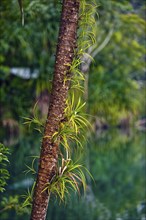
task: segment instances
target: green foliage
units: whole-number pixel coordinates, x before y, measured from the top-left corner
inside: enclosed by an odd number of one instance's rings
[[[28,214],[29,213],[29,209],[27,207],[23,206],[22,205],[20,196],[16,195],[14,196],[3,197],[1,201],[1,205],[0,203],[1,207],[0,212],[3,217],[2,213],[3,214],[4,212],[8,212],[10,210],[15,210],[18,215],[23,215],[24,217],[24,214]]]
[[[78,37],[78,49],[76,50],[77,56],[74,60],[71,66],[71,71],[75,77],[71,78],[71,86],[74,91],[78,89],[83,91],[84,75],[79,69],[83,64],[79,58],[87,56],[90,60],[93,55],[96,65],[94,63],[89,71],[89,103],[90,113],[104,118],[110,123],[115,124],[123,115],[131,113],[137,115],[144,111],[141,102],[140,95],[143,94],[143,90],[141,90],[140,83],[144,84],[144,45],[145,41],[144,37],[145,23],[143,12],[144,4],[142,0],[140,3],[125,1],[120,2],[116,1],[94,1],[88,1],[82,0],[81,5]],[[23,28],[21,22],[19,6],[17,1],[10,1],[12,2],[3,1],[0,7],[1,15],[0,28],[1,26],[1,43],[0,58],[1,66],[0,73],[1,86],[0,93],[1,91],[2,118],[6,118],[10,117],[20,121],[20,115],[28,115],[37,98],[45,88],[50,91],[54,63],[55,43],[57,39],[58,26],[61,4],[57,1],[50,0],[49,3],[45,0],[31,1],[26,0],[23,4],[25,19],[25,24]],[[25,80],[10,74],[10,67],[29,67],[33,73],[34,68],[38,70],[38,77],[34,79]],[[98,16],[96,15],[97,7],[98,3]],[[68,80],[67,75],[65,80]],[[97,43],[95,45],[95,38]]]
[[[33,123],[33,126],[36,126],[35,129],[36,130],[40,132],[42,135],[44,127],[44,123],[40,118],[39,113],[37,107],[37,101],[35,105],[34,104],[33,112],[33,116],[29,118],[30,117],[23,117],[24,121],[24,124],[29,126],[29,129]]]
[[[80,91],[83,92],[83,87],[80,82],[84,80],[84,77],[82,72],[80,71],[79,66],[80,66],[82,62],[79,58],[75,57],[77,58],[74,58],[71,65],[68,66],[70,67],[69,72],[71,72],[73,75],[73,77],[69,78],[70,81],[71,79],[71,89],[75,90],[75,89]],[[65,81],[68,80],[68,78],[65,77]]]
[[[95,61],[89,71],[89,104],[90,114],[97,116],[107,121],[111,124],[117,125],[119,120],[132,114],[140,117],[141,115],[145,116],[145,111],[143,103],[145,103],[144,82],[144,31],[145,27],[144,12],[142,8],[144,1],[115,1],[99,0],[99,19],[96,15],[96,9],[95,4],[88,5],[89,1],[82,0],[78,36],[78,48],[76,51],[76,57],[70,67],[71,76],[71,91],[73,95],[69,95],[66,105],[65,114],[65,118],[60,124],[59,132],[53,135],[54,142],[58,136],[61,137],[61,144],[66,148],[67,159],[60,158],[70,167],[68,159],[71,155],[70,149],[74,144],[82,147],[81,136],[85,136],[85,127],[89,125],[86,120],[86,116],[83,112],[85,108],[84,104],[79,97],[79,93],[84,90],[84,75],[80,69],[83,64],[82,57],[87,57],[92,60],[92,55]],[[24,1],[25,26],[22,29],[19,9],[17,1],[3,1],[0,6],[1,14],[0,28],[1,26],[0,72],[2,119],[10,117],[19,120],[19,116],[25,115],[29,115],[36,99],[44,89],[50,90],[54,62],[55,42],[57,38],[59,14],[60,7],[57,1],[29,1]],[[134,138],[132,145],[127,136],[122,137],[118,134],[114,132],[116,136],[104,134],[100,134],[100,140],[94,140],[95,143],[90,142],[89,146],[91,153],[87,160],[90,161],[91,169],[98,187],[94,189],[94,195],[103,201],[97,201],[93,199],[94,205],[90,204],[86,201],[78,203],[73,196],[68,208],[58,207],[53,214],[54,205],[51,211],[52,215],[50,219],[56,220],[58,214],[58,219],[82,219],[83,214],[85,219],[113,219],[110,215],[111,212],[116,213],[122,212],[116,218],[127,219],[125,208],[129,210],[128,217],[135,220],[135,218],[142,218],[141,214],[136,213],[136,205],[141,198],[143,181],[140,174],[142,165],[133,165],[143,161],[140,155],[141,149],[137,148],[142,144]],[[68,169],[58,163],[58,172],[52,181],[52,186],[48,184],[48,189],[52,187],[52,191],[62,199],[66,192],[71,194],[70,187],[78,192],[78,189],[82,183],[77,177],[74,181],[70,179]],[[13,165],[12,174],[12,181],[17,181],[16,174],[16,169],[19,175],[22,171],[22,163],[29,152],[33,155],[38,154],[39,142],[35,135],[34,140],[28,141],[29,136],[27,132],[27,141],[25,137],[21,142],[21,147],[15,151],[13,157],[17,159],[19,165]],[[26,80],[10,75],[10,67],[30,67],[32,71],[37,68],[39,72],[38,78]],[[32,117],[26,118],[26,124],[32,125],[42,133],[44,123],[40,119],[39,113],[35,106]],[[7,198],[3,204],[3,207],[15,207],[11,204],[20,204],[19,199]],[[24,206],[30,206],[33,190],[30,190],[25,198]],[[36,174],[34,157],[31,164],[26,172]],[[80,164],[76,164],[78,168],[85,169]],[[95,144],[96,142],[100,147],[101,153]],[[87,185],[87,192],[91,187]],[[113,154],[119,147],[119,151]],[[95,38],[97,43],[91,46],[95,42]],[[69,80],[67,75],[65,80]],[[72,170],[77,172],[77,168]],[[63,188],[65,184],[68,188]],[[75,165],[71,160],[72,166]],[[78,204],[76,208],[74,204]],[[134,183],[133,188],[131,183]],[[18,209],[17,205],[14,206]]]
[[[54,56],[55,52],[55,44],[57,37],[59,23],[58,23],[60,14],[59,11],[61,6],[58,2],[53,0],[49,2],[45,0],[41,1],[31,1],[26,0],[23,4],[25,20],[25,24],[22,28],[21,22],[20,13],[18,1],[9,1],[11,2],[3,1],[1,5],[0,4],[1,19],[0,23],[1,41],[0,57],[1,57],[0,79],[1,89],[0,87],[1,103],[3,115],[2,118],[6,118],[9,113],[9,117],[17,119],[15,120],[20,120],[20,116],[29,114],[31,108],[36,101],[36,99],[44,89],[51,91],[50,90],[50,83],[46,83],[52,79],[52,75],[55,58]],[[33,71],[37,69],[38,73],[37,78],[24,79],[18,76],[13,76],[10,71],[11,67],[30,68],[30,78]],[[17,108],[13,107],[17,105]]]
[[[70,158],[67,158],[66,161],[63,157],[62,159],[62,163],[58,170],[58,172],[47,185],[45,189],[43,190],[48,190],[48,194],[52,193],[59,197],[60,199],[60,200],[64,201],[66,196],[69,194],[69,190],[70,188],[74,191],[80,192],[79,187],[80,184],[82,184],[85,192],[86,188],[86,180],[83,170],[82,172],[83,167],[85,169],[83,166],[73,162]]]
[[[145,178],[145,135],[146,134],[131,130],[127,134],[120,130],[114,129],[100,132],[100,133],[92,136],[87,146],[86,155],[86,161],[88,161],[88,166],[94,177],[94,183],[89,181],[86,187],[86,193],[78,199],[74,193],[64,207],[56,203],[50,202],[50,205],[48,213],[48,219],[59,220],[67,220],[82,219],[84,215],[85,220],[91,219],[92,220],[112,220],[117,218],[121,218],[124,220],[135,220],[140,219],[145,216],[144,214],[146,206],[145,199]]]
[[[142,88],[145,82],[144,71],[144,43],[144,38],[145,21],[136,10],[133,9],[133,5],[127,1],[123,2],[111,1],[102,1],[99,10],[99,18],[95,27],[96,33],[97,44],[92,47],[90,51],[91,56],[94,56],[95,62],[92,66],[89,76],[89,104],[90,114],[103,118],[110,124],[117,125],[121,118],[123,118],[130,114],[135,116],[139,115],[142,107],[140,97],[142,94]]]
[[[39,156],[31,156],[31,158],[33,158],[31,165],[31,166],[26,165],[27,169],[28,170],[23,171],[27,174],[31,172],[31,174],[34,174],[32,175],[36,174],[36,170],[35,169],[34,164],[37,158],[38,160]]]
[[[60,122],[59,130],[55,132],[52,136],[53,141],[60,139],[61,143],[64,147],[66,152],[67,158],[66,160],[63,158],[63,154],[61,152],[62,162],[62,166],[58,168],[58,173],[54,177],[48,184],[44,190],[48,189],[49,194],[54,193],[59,196],[61,200],[64,200],[65,194],[69,194],[68,186],[75,190],[79,192],[79,182],[82,184],[85,191],[85,184],[86,180],[84,174],[82,170],[82,165],[72,162],[72,160],[68,158],[71,154],[71,142],[74,142],[78,146],[83,146],[80,140],[82,135],[81,133],[89,124],[88,120],[85,118],[85,114],[81,113],[82,110],[86,103],[82,103],[80,98],[76,103],[75,99],[74,90],[68,98],[66,102],[66,107],[64,113],[64,119]],[[71,84],[71,89],[75,88],[79,86],[79,89],[81,89],[80,80],[84,80],[83,73],[79,69],[80,64],[82,63],[81,58],[85,52],[86,49],[90,46],[90,42],[93,42],[93,37],[90,30],[86,34],[86,40],[83,33],[83,27],[82,30],[79,34],[80,38],[84,44],[85,47],[80,48],[76,51],[74,60],[70,66],[69,72],[73,73],[71,79],[72,86]],[[90,5],[85,2],[82,6],[82,11],[81,16],[86,16],[86,27],[88,26],[87,23],[89,20],[89,26],[95,22],[94,16],[91,14],[95,12],[95,8],[92,4]],[[43,127],[43,125],[40,121],[36,112],[36,104],[34,108],[33,114],[33,118],[23,118],[26,120],[25,124],[29,124],[29,127],[32,123],[38,126],[37,130],[41,131],[40,130],[40,126]],[[27,166],[28,170],[27,173],[30,172],[35,173],[34,166],[35,157],[32,162],[32,166]],[[28,205],[31,197],[31,193],[29,192],[26,198],[26,205]],[[81,23],[81,26],[85,26],[85,23]],[[67,76],[64,81],[68,80]],[[83,22],[83,17],[81,21]]]
[[[58,171],[57,175],[53,177],[52,181],[50,181],[45,189],[48,189],[48,193],[54,193],[59,196],[60,200],[64,200],[66,194],[70,193],[69,192],[68,188],[72,188],[74,190],[79,192],[79,182],[82,183],[84,190],[86,189],[85,185],[86,181],[85,176],[82,170],[83,166],[77,163],[73,163],[69,156],[71,156],[71,142],[75,142],[76,145],[82,147],[81,139],[84,128],[89,126],[89,122],[86,118],[86,116],[82,111],[86,103],[82,103],[80,96],[76,102],[75,97],[73,89],[78,89],[82,91],[82,87],[81,83],[84,79],[84,75],[80,70],[80,66],[82,63],[82,59],[81,61],[83,55],[87,54],[86,51],[95,41],[93,29],[93,25],[95,24],[95,19],[94,17],[96,9],[96,5],[92,3],[88,3],[83,0],[80,7],[80,20],[79,25],[78,40],[77,42],[78,46],[75,52],[75,57],[70,67],[69,71],[72,75],[71,80],[71,94],[68,98],[66,102],[66,107],[64,113],[64,119],[61,121],[59,131],[56,131],[53,135],[53,140],[60,138],[62,144],[65,148],[67,156],[66,160],[62,155],[62,163],[60,167],[58,167]],[[64,81],[68,80],[66,77]],[[88,56],[92,59],[90,55]]]
[[[7,169],[7,163],[9,162],[7,154],[8,156],[9,152],[8,148],[4,146],[4,145],[0,143],[0,177],[1,175],[0,180],[0,192],[3,192],[5,189],[6,181],[9,177],[9,173]]]
[[[71,98],[71,99],[66,101],[66,106],[67,106],[65,110],[65,115],[68,120],[68,122],[75,132],[77,135],[79,132],[79,130],[90,125],[88,120],[84,117],[86,117],[85,113],[82,112],[83,108],[84,107],[86,103],[82,103],[80,97],[79,98],[76,104],[75,101],[75,97],[73,92]]]
[[[22,197],[24,200],[22,204],[22,208],[21,206],[22,209],[25,208],[29,209],[32,205],[33,197],[34,190],[36,182],[34,181],[33,185],[32,186],[30,191],[28,188],[27,194],[23,195],[22,196]]]
[[[144,191],[146,178],[144,172],[145,174],[145,158],[144,154],[145,148],[144,133],[137,134],[137,131],[128,131],[124,133],[119,130],[114,129],[102,133],[98,136],[93,135],[90,144],[92,144],[92,149],[90,152],[90,163],[91,169],[96,185],[96,187],[93,186],[93,192],[96,197],[100,198],[100,201],[104,203],[107,208],[112,211],[111,219],[114,219],[117,213],[119,213],[119,216],[123,216],[126,211],[133,216],[132,220],[137,218],[133,215],[138,216],[138,212],[137,215],[134,210],[139,202],[145,201]],[[112,199],[113,202],[111,202],[111,197]],[[94,165],[92,168],[92,163]]]
[[[89,126],[90,126],[90,124],[86,118],[86,116],[82,111],[82,110],[85,105],[85,103],[81,103],[80,97],[77,103],[75,103],[75,99],[74,94],[73,92],[72,95],[70,99],[67,99],[66,103],[66,107],[64,113],[64,119],[60,124],[59,130],[54,133],[53,135],[53,139],[54,141],[60,137],[61,143],[65,148],[67,152],[71,150],[71,142],[74,142],[77,146],[82,147],[81,138],[85,139],[83,132],[85,132],[85,128]]]
[[[121,218],[125,220],[124,213],[128,213],[132,220],[136,220],[142,218],[142,214],[137,213],[137,205],[142,204],[145,194],[143,193],[145,188],[145,134],[137,131],[129,130],[127,134],[123,131],[115,129],[114,131],[109,130],[97,133],[91,137],[88,143],[87,148],[85,151],[85,161],[89,162],[88,168],[94,177],[95,184],[87,179],[86,191],[84,196],[82,196],[82,189],[79,197],[70,189],[68,187],[69,193],[65,204],[59,202],[61,201],[54,198],[52,193],[50,200],[48,215],[48,219],[57,220],[68,220],[81,219],[83,215],[86,220],[90,219],[95,220],[98,218],[108,219],[108,213],[111,214],[110,220],[114,220],[113,213],[120,213]],[[27,156],[30,149],[32,155],[38,154],[40,144],[39,137],[35,134],[33,137],[27,134],[19,139],[19,146],[17,143],[17,148],[13,146],[10,160],[11,162],[10,172],[11,178],[11,184],[12,190],[9,186],[6,191],[9,195],[4,195],[8,199],[10,195],[14,198],[14,194],[23,195],[27,190],[28,185],[23,185],[19,182],[26,179],[26,177],[23,172],[25,169],[25,163],[31,164],[30,158]],[[22,219],[29,219],[29,214],[20,216],[13,211],[16,209],[9,209],[0,213],[3,220],[11,219],[12,213],[14,220]],[[22,197],[20,196],[18,203],[22,208]],[[19,188],[14,188],[15,183],[19,184]],[[60,160],[59,166],[60,168],[62,160]],[[82,184],[79,181],[79,189]],[[123,210],[122,213],[118,210]],[[0,208],[3,209],[5,205]],[[92,195],[92,189],[93,191],[93,198]],[[28,206],[28,212],[30,206]],[[30,178],[30,171],[29,176]]]
[[[64,120],[60,123],[60,127],[58,131],[53,134],[53,140],[60,138],[62,145],[66,148],[67,159],[62,158],[62,165],[58,169],[57,175],[53,177],[53,180],[49,182],[45,190],[48,189],[49,194],[54,193],[59,196],[61,200],[64,200],[65,194],[69,194],[69,186],[74,190],[79,192],[79,182],[81,182],[85,191],[85,184],[86,180],[80,164],[74,163],[72,161],[68,156],[71,154],[71,142],[75,142],[78,147],[78,145],[82,147],[81,138],[82,135],[81,132],[84,128],[89,126],[89,123],[87,119],[85,114],[81,112],[85,105],[85,103],[82,103],[80,96],[78,100],[79,101],[75,101],[74,91],[71,90],[71,94],[68,98],[66,102],[66,107],[64,113]],[[71,81],[71,89],[76,89],[83,90],[81,83],[84,79],[84,75],[80,70],[80,66],[82,63],[82,56],[86,54],[87,55],[86,51],[95,41],[93,29],[93,25],[95,24],[95,19],[94,17],[96,9],[96,5],[92,3],[87,3],[83,0],[80,7],[80,17],[78,39],[77,43],[78,47],[76,51],[75,56],[69,70],[72,74]],[[91,59],[93,58],[89,55],[88,55]],[[65,81],[69,79],[65,78]]]
[[[87,54],[87,49],[96,42],[95,37],[95,35],[94,26],[96,22],[95,17],[97,5],[96,5],[95,1],[89,2],[88,3],[84,0],[82,0],[80,3],[80,11],[79,28],[78,33],[77,48],[75,52],[75,57],[73,60],[72,64],[68,66],[70,66],[70,70],[68,70],[72,73],[71,82],[71,89],[76,90],[74,89],[79,90],[83,92],[84,90],[82,83],[83,80],[84,82],[84,75],[80,68],[83,62],[82,58],[84,57],[82,56],[86,56],[90,59],[93,60],[92,56],[88,53]]]
[[[86,0],[82,0],[81,2],[80,13],[80,21],[79,23],[80,27],[79,34],[79,38],[78,45],[80,50],[83,51],[83,52],[82,56],[91,45],[96,43],[95,35],[94,26],[96,23],[95,15],[97,15],[98,17],[97,10],[98,4],[97,6],[96,1],[91,1],[87,3],[87,1]]]

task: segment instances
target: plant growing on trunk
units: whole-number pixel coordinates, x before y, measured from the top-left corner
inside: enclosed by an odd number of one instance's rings
[[[95,22],[94,17],[95,5],[87,3],[85,0],[64,0],[62,6],[62,10],[60,28],[57,47],[55,66],[54,75],[47,119],[45,125],[43,125],[39,121],[35,114],[32,119],[26,118],[26,123],[30,124],[32,123],[37,124],[41,127],[44,127],[44,133],[43,137],[37,177],[36,183],[34,189],[32,206],[31,219],[36,220],[45,219],[50,195],[54,192],[63,201],[66,193],[69,193],[68,186],[79,192],[79,184],[81,183],[85,191],[86,186],[85,176],[83,171],[84,167],[81,165],[73,162],[71,158],[71,150],[70,146],[73,141],[78,146],[82,146],[80,139],[83,129],[89,125],[89,123],[85,117],[81,112],[84,107],[85,103],[82,103],[80,97],[76,103],[74,94],[76,89],[83,90],[83,86],[79,84],[84,78],[83,74],[79,69],[82,62],[81,59],[86,50],[94,40],[94,36],[88,25],[92,28]],[[88,26],[86,32],[80,29],[79,30],[79,39],[77,42],[77,31],[78,25],[84,28]],[[33,166],[34,159],[31,167],[28,167],[31,172],[35,173]],[[28,203],[27,197],[24,203],[24,206]],[[65,150],[61,150],[63,146]],[[29,201],[31,193],[29,193]],[[65,151],[66,156],[63,155]],[[78,21],[80,16],[80,22]]]

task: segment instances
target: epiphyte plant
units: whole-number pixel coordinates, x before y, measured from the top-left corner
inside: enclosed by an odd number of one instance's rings
[[[62,201],[66,193],[69,194],[69,189],[71,188],[74,190],[79,192],[79,186],[81,182],[85,191],[86,187],[85,186],[86,179],[83,171],[84,167],[80,164],[74,163],[71,157],[72,150],[71,149],[71,142],[75,142],[74,143],[79,146],[83,146],[80,141],[81,132],[84,127],[88,127],[89,124],[82,111],[85,105],[85,103],[81,101],[79,97],[77,102],[75,99],[75,94],[77,86],[81,91],[83,90],[82,81],[84,80],[84,76],[80,69],[82,62],[82,58],[86,52],[86,51],[94,41],[94,32],[92,32],[93,26],[95,23],[94,17],[96,8],[92,1],[91,3],[81,0],[82,1],[68,1],[69,4],[73,4],[74,10],[78,10],[78,6],[80,2],[80,19],[79,23],[78,40],[76,43],[77,47],[74,47],[74,58],[67,58],[67,60],[65,56],[66,61],[71,59],[71,64],[67,62],[64,63],[62,68],[68,71],[62,73],[63,84],[60,80],[60,76],[58,72],[55,73],[58,74],[54,77],[59,77],[57,82],[53,82],[55,87],[59,82],[59,86],[62,86],[63,94],[66,100],[64,104],[60,103],[61,97],[58,92],[59,88],[56,89],[57,98],[53,97],[54,93],[50,95],[57,100],[56,104],[55,102],[51,100],[49,107],[48,120],[50,115],[54,128],[51,128],[49,124],[46,123],[45,131],[42,144],[44,148],[41,152],[41,158],[40,160],[38,177],[35,189],[40,183],[39,194],[36,189],[33,195],[34,201],[32,211],[32,219],[41,212],[42,209],[46,209],[48,202],[46,191],[48,192],[49,196],[53,193],[59,196]],[[45,174],[45,181],[49,179],[47,183],[41,181],[40,177],[43,172],[45,165],[46,164],[50,177],[46,176],[46,171]],[[32,117],[31,119],[27,118],[28,124],[34,123],[39,125],[43,127],[43,124],[39,121],[37,117]],[[55,106],[61,114],[56,115],[56,118],[52,117],[50,112]],[[40,201],[45,198],[45,202],[43,206],[38,207],[38,204],[35,202],[38,198]],[[60,33],[63,39],[66,37],[63,27],[60,29]],[[55,64],[55,68],[59,68],[61,70],[57,59]],[[65,21],[63,16],[62,20],[63,26]],[[62,150],[61,145],[65,148],[65,151]],[[70,88],[70,92],[67,94],[68,88]],[[67,14],[71,15],[71,12],[66,12]],[[64,152],[67,155],[65,160]],[[63,115],[62,113],[60,109],[63,109]],[[61,166],[59,160],[61,157]],[[62,104],[60,107],[58,103]],[[38,212],[35,211],[39,208]],[[67,6],[66,2],[65,0],[66,8]],[[58,48],[60,46],[58,43]],[[70,50],[67,51],[70,53]]]

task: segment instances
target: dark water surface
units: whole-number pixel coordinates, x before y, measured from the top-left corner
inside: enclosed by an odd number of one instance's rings
[[[145,214],[145,207],[146,190],[145,192],[146,177],[145,173],[146,169],[145,159],[146,155],[145,144],[146,139],[144,132],[136,131],[124,131],[113,129],[115,130],[101,131],[90,137],[85,148],[84,159],[84,163],[94,177],[94,182],[91,178],[87,177],[87,191],[85,195],[81,195],[79,196],[72,193],[70,197],[65,204],[60,203],[54,196],[50,200],[47,220],[52,220],[146,220]],[[5,196],[7,197],[17,195],[22,195],[26,193],[29,186],[31,186],[33,181],[31,174],[26,175],[23,171],[27,169],[25,164],[30,165],[32,159],[30,155],[34,156],[39,154],[41,139],[37,134],[32,135],[28,134],[17,138],[13,138],[13,140],[9,141],[11,150],[9,170],[10,172],[10,178],[7,187]],[[7,211],[1,212],[0,220],[29,220],[29,214],[18,215],[13,208],[11,211]]]

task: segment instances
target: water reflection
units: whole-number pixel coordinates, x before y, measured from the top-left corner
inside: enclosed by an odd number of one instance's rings
[[[146,206],[145,201],[145,154],[145,136],[142,132],[131,130],[125,130],[112,129],[114,130],[99,131],[95,134],[91,136],[87,144],[84,156],[86,165],[90,170],[94,178],[95,182],[88,178],[88,182],[86,195],[80,196],[79,197],[72,192],[69,199],[65,204],[61,204],[52,196],[49,207],[48,214],[48,219],[55,220],[102,220],[143,220]],[[38,155],[40,147],[40,136],[26,135],[27,136],[19,137],[19,142],[11,146],[12,153],[10,157],[10,168],[9,166],[11,177],[8,182],[7,193],[8,195],[23,194],[32,181],[31,175],[25,176],[23,172],[26,169],[25,164],[30,164],[30,155]],[[10,220],[29,219],[28,214],[24,217],[14,214],[12,219],[12,210],[8,214],[2,214],[3,220],[10,219]]]
[[[140,133],[136,131],[132,131],[127,133],[122,133],[118,130],[112,130],[100,135],[100,138],[94,137],[92,147],[90,151],[90,166],[97,185],[93,187],[94,193],[98,199],[100,197],[100,201],[105,204],[108,209],[112,211],[112,218],[115,219],[118,213],[126,212],[126,210],[130,210],[134,209],[139,202],[145,200],[145,190],[144,186],[145,182],[145,138],[144,133]],[[130,216],[124,219],[130,219]]]

